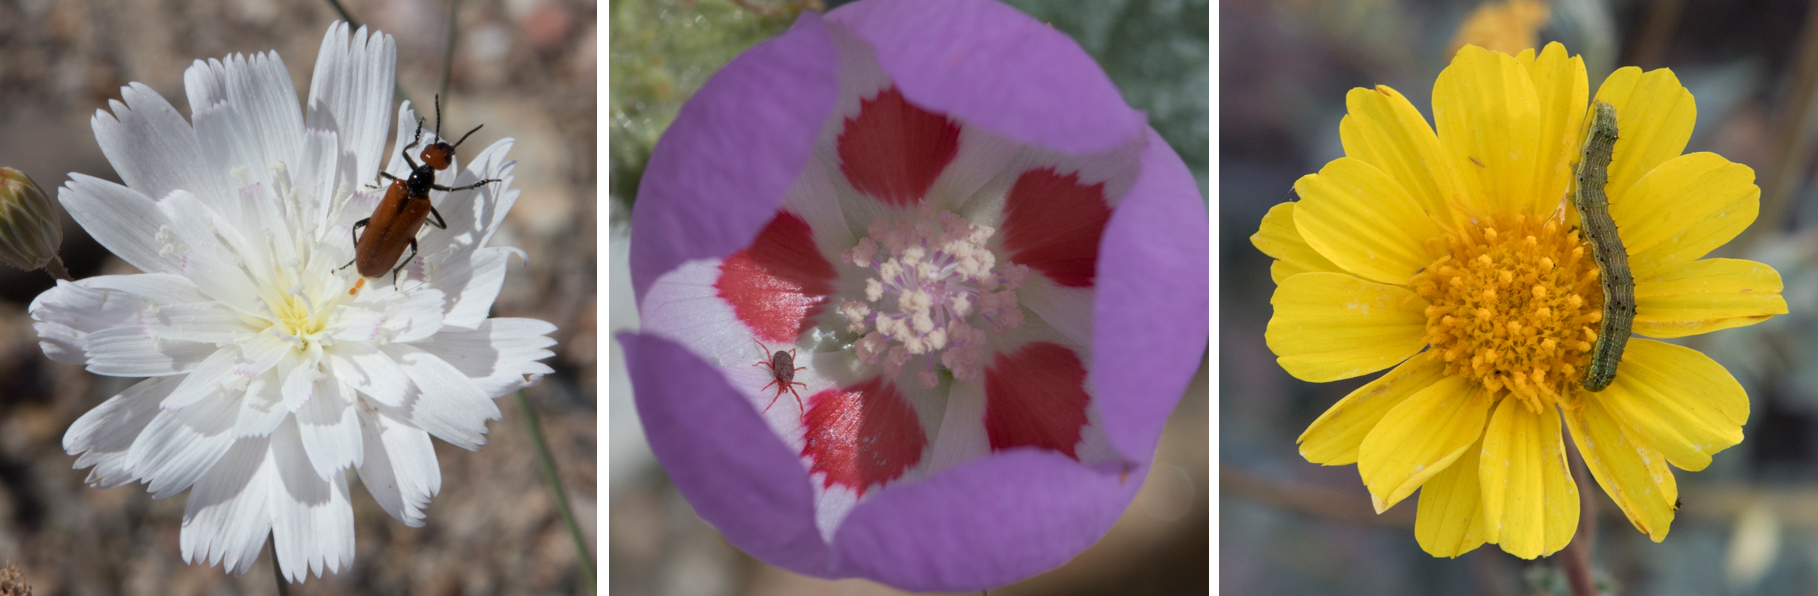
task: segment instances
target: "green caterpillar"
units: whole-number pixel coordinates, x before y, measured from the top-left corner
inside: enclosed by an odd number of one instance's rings
[[[1623,351],[1631,334],[1636,308],[1633,277],[1628,264],[1628,256],[1609,211],[1605,189],[1608,167],[1618,135],[1615,109],[1608,102],[1595,101],[1593,118],[1576,173],[1577,189],[1574,203],[1581,217],[1581,229],[1590,241],[1601,272],[1601,283],[1604,295],[1601,326],[1590,364],[1581,385],[1589,391],[1598,392],[1608,387],[1614,380]]]

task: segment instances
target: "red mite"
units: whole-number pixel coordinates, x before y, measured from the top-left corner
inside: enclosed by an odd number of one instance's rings
[[[773,384],[777,386],[777,391],[772,401],[762,411],[767,412],[785,389],[795,396],[799,409],[803,406],[799,393],[795,391],[794,386],[799,385],[806,389],[805,383],[793,382],[795,371],[805,370],[805,367],[794,367],[794,349],[787,353],[779,350],[770,355],[770,361],[761,361],[751,366],[765,366],[770,369],[773,379],[771,383],[765,385],[760,391],[766,390]],[[761,351],[769,352],[766,348],[754,339]]]
[[[438,96],[436,100],[437,124],[435,133],[438,141],[427,146],[421,152],[422,164],[415,163],[408,152],[420,143],[423,121],[419,117],[417,130],[412,142],[402,148],[402,155],[412,171],[407,179],[401,179],[387,172],[379,172],[380,179],[389,179],[393,181],[371,217],[356,222],[350,231],[355,247],[355,258],[343,267],[356,264],[361,278],[348,294],[353,295],[362,287],[366,278],[378,278],[389,270],[396,280],[398,274],[418,252],[416,236],[426,221],[439,228],[447,229],[445,220],[435,209],[428,195],[431,189],[449,192],[474,189],[499,179],[485,179],[469,185],[451,188],[435,184],[435,172],[450,167],[457,147],[482,126],[477,126],[451,146],[439,134],[441,119]],[[410,257],[398,262],[406,246],[410,249]],[[359,234],[360,228],[366,228],[366,234]]]

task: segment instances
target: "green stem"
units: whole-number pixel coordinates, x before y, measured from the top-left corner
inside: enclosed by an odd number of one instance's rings
[[[567,527],[576,547],[585,587],[592,591],[596,585],[595,569],[591,553],[577,520],[574,515],[557,472],[554,460],[534,410],[524,392],[520,390],[514,394],[522,411],[528,431],[536,447],[544,478],[555,497],[559,514]]]

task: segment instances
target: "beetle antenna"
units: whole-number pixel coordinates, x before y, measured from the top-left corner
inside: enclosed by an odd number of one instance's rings
[[[483,124],[477,126],[461,137],[453,146],[457,147],[468,138],[472,134],[478,130],[483,127]]]
[[[435,105],[437,124],[436,123],[435,135],[440,142],[442,138],[440,135],[440,124],[442,119],[439,100],[439,93],[435,97]]]

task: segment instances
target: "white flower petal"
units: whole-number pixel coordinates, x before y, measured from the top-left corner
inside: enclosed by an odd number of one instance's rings
[[[149,273],[166,273],[180,271],[180,254],[165,251],[165,245],[158,240],[158,235],[169,227],[169,222],[151,198],[124,186],[82,174],[72,174],[70,180],[59,192],[59,200],[71,217],[93,238],[111,253],[142,271]]]
[[[409,345],[394,345],[386,348],[410,378],[417,391],[408,398],[409,409],[405,419],[435,436],[455,446],[472,451],[485,444],[486,421],[501,419],[501,413],[496,404],[456,368],[436,356]]]
[[[238,439],[209,473],[196,483],[188,498],[180,539],[181,552],[185,561],[192,563],[222,564],[226,570],[242,573],[251,568],[271,531],[270,491],[282,489],[271,459],[268,437]]]
[[[418,347],[450,364],[480,387],[483,393],[496,398],[527,385],[526,376],[550,374],[554,370],[537,361],[554,355],[547,349],[556,342],[546,335],[556,331],[556,326],[540,320],[513,318],[486,319],[476,331],[446,330],[437,335],[434,342],[425,342]]]
[[[165,409],[156,415],[129,449],[126,458],[127,468],[149,484],[148,489],[157,498],[166,498],[189,488],[225,454],[235,441],[231,433],[238,410],[238,397],[216,392],[180,410]]]
[[[841,177],[837,164],[817,157],[823,155],[838,155],[830,149],[822,151],[817,147],[816,158],[805,161],[803,171],[785,196],[782,209],[799,216],[808,223],[817,247],[833,253],[822,255],[837,267],[841,267],[837,252],[854,246],[866,230],[853,227],[844,216],[843,200],[833,181]],[[850,192],[848,184],[845,189]],[[875,205],[867,208],[875,209]]]
[[[763,347],[756,343],[754,332],[738,319],[731,305],[722,298],[714,286],[721,272],[721,260],[712,259],[687,262],[662,276],[651,285],[640,306],[640,324],[644,332],[656,334],[680,343],[709,362],[718,366],[745,365],[762,360],[766,357]],[[771,346],[787,350],[787,346]],[[835,312],[826,316],[840,316]]]
[[[952,382],[938,431],[930,435],[931,449],[929,473],[939,472],[990,454],[991,449],[985,423],[986,398],[983,383]]]
[[[87,370],[99,375],[138,377],[166,376],[186,373],[196,370],[223,349],[211,344],[176,341],[163,341],[149,335],[143,327],[123,326],[87,333],[85,349]]]
[[[467,255],[456,255],[440,262],[426,282],[432,287],[454,298],[442,318],[442,325],[472,329],[486,319],[504,281],[509,258],[513,254],[523,257],[522,251],[507,247],[482,248]]]
[[[336,131],[310,129],[305,132],[305,146],[301,157],[302,161],[292,173],[294,182],[297,186],[295,200],[287,200],[286,205],[296,208],[295,223],[302,233],[300,238],[288,236],[284,240],[321,241],[341,237],[351,238],[347,230],[336,230],[329,219],[339,191],[357,189],[364,181],[353,178],[353,162],[351,154],[343,160],[339,154],[340,136]],[[351,259],[352,247],[349,243],[346,258]],[[344,261],[338,254],[331,261]],[[305,271],[306,275],[320,274],[315,271]],[[331,262],[331,266],[339,266],[341,262]]]
[[[270,370],[282,360],[296,358],[289,343],[269,333],[260,333],[242,342],[223,347],[206,359],[190,373],[162,404],[165,409],[179,409],[220,392],[231,393],[236,401],[243,390],[241,383],[246,383]],[[222,387],[231,384],[236,386]]]
[[[36,322],[34,328],[42,339],[40,344],[46,355],[56,361],[71,364],[84,364],[87,360],[86,354],[89,334],[95,331],[112,327],[138,324],[143,302],[124,298],[117,294],[95,287],[93,281],[100,278],[90,278],[76,282],[58,281],[56,287],[39,295],[29,307],[29,313]]]
[[[99,289],[116,291],[126,293],[160,306],[170,306],[210,301],[191,280],[180,275],[165,273],[152,274],[99,276],[84,279],[76,283]]]
[[[216,169],[214,173],[230,181],[235,174],[246,176],[249,183],[271,183],[271,164],[298,164],[297,152],[302,146],[303,120],[296,93],[281,59],[275,52],[256,53],[250,58],[235,54],[226,60],[195,61],[185,74],[185,83],[191,105],[194,124],[203,157]],[[221,207],[232,198],[225,195],[204,198]]]
[[[204,295],[251,315],[270,314],[263,309],[257,287],[244,268],[243,256],[252,251],[227,216],[206,205],[194,196],[178,190],[160,201],[160,209],[167,215],[172,233],[184,244],[179,272],[196,284]]]
[[[127,187],[149,197],[161,197],[178,188],[210,195],[226,192],[219,177],[213,176],[203,168],[195,132],[188,122],[160,95],[142,83],[134,82],[122,88],[122,101],[109,101],[113,114],[98,110],[90,122],[102,150]]]
[[[319,577],[325,572],[334,572],[352,563],[355,549],[353,519],[345,473],[338,473],[325,480],[312,471],[296,424],[285,423],[272,434],[271,459],[277,473],[267,493],[270,497],[271,527],[278,562],[291,582],[302,582],[311,572]]]
[[[233,429],[234,438],[264,437],[270,435],[291,413],[282,407],[281,378],[273,371],[269,371],[250,382],[243,396]]]
[[[329,337],[333,338],[338,342],[354,342],[363,344],[378,339],[380,330],[388,318],[383,315],[361,306],[345,305],[329,307],[327,316],[332,322],[325,331]]]
[[[1091,345],[1095,294],[1094,288],[1072,288],[1060,286],[1044,275],[1031,275],[1029,280],[1017,291],[1018,303],[1071,341],[1072,345]]]
[[[345,131],[341,146],[354,159],[354,168],[345,174],[357,182],[376,177],[383,154],[394,88],[396,61],[396,46],[392,36],[361,27],[350,36],[348,23],[336,22],[326,33],[318,54],[310,85],[307,124],[312,129]]]
[[[442,314],[445,297],[441,291],[430,289],[419,289],[414,291],[404,293],[402,299],[390,301],[382,328],[389,333],[391,342],[405,343],[421,340],[435,335],[442,327]]]
[[[277,366],[278,374],[282,380],[281,389],[283,398],[282,405],[285,410],[294,414],[315,394],[315,384],[321,373],[319,364],[305,361],[297,354],[291,353]]]
[[[78,456],[74,469],[93,467],[86,482],[97,488],[112,488],[138,479],[128,464],[128,451],[142,432],[160,411],[158,404],[178,382],[171,377],[158,377],[139,382],[85,414],[72,424],[64,436],[63,445],[66,452]]]
[[[409,387],[409,377],[392,357],[369,344],[361,343],[337,344],[327,360],[333,375],[340,381],[376,402],[392,408],[403,408]]]
[[[219,303],[206,302],[162,307],[145,315],[145,327],[153,336],[168,340],[198,342],[221,345],[247,339],[252,332],[239,313]]]
[[[358,471],[363,484],[386,512],[409,527],[422,527],[424,516],[422,510],[439,491],[441,483],[439,468],[429,434],[382,411],[360,410],[366,456]]]
[[[332,378],[321,378],[316,382],[315,393],[296,413],[295,418],[303,449],[318,476],[324,479],[345,478],[344,470],[359,466],[363,456],[360,428],[352,404],[348,399],[340,382]]]

